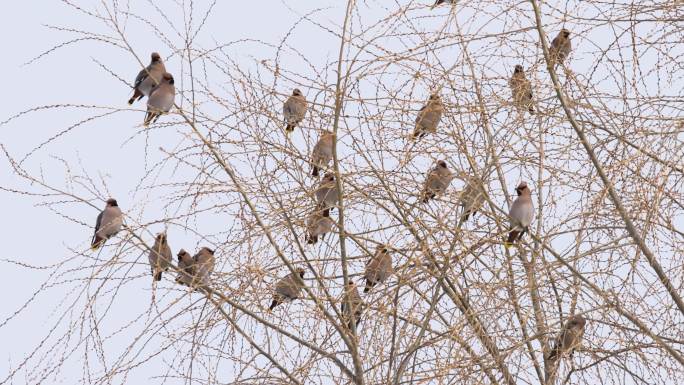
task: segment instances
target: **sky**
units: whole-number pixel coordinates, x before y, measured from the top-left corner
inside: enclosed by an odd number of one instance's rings
[[[10,90],[0,109],[0,121],[33,107],[66,103],[125,108],[131,90],[101,68],[99,62],[132,82],[140,68],[134,58],[125,52],[94,42],[81,42],[44,56],[30,64],[25,63],[74,36],[45,26],[102,30],[101,26],[60,2],[9,2],[0,16],[1,50],[7,54],[0,63],[0,69],[6,89]],[[55,185],[64,185],[66,171],[55,158],[60,157],[96,178],[103,177],[111,189],[101,195],[117,197],[121,206],[130,211],[132,205],[131,182],[139,180],[145,175],[144,162],[147,149],[153,159],[162,145],[172,148],[176,140],[173,133],[155,133],[148,144],[144,135],[137,135],[144,115],[141,102],[133,110],[78,127],[49,145],[24,164],[31,170],[43,170],[45,179]],[[74,204],[70,214],[85,221],[80,226],[38,205],[46,199],[0,191],[0,210],[8,220],[0,221],[0,233],[5,244],[1,258],[39,267],[50,266],[63,260],[66,249],[87,247],[92,235],[92,226],[99,209]],[[286,34],[298,17],[293,10],[308,12],[312,7],[304,1],[286,5],[279,1],[265,2],[258,6],[251,2],[218,1],[201,36],[200,44],[207,47],[218,41],[229,41],[249,38],[276,43]],[[52,323],[48,320],[65,294],[60,289],[37,296],[26,310],[0,330],[0,376],[19,363],[27,352],[41,341]],[[48,138],[92,114],[78,109],[36,112],[0,128],[0,141],[13,156],[20,158]],[[50,274],[50,268],[33,269],[2,262],[6,278],[0,281],[0,291],[15,294],[4,296],[0,313],[3,320],[26,302]],[[141,32],[140,25],[132,22],[127,35],[143,61],[148,61],[150,51],[158,50],[166,59],[171,51],[153,34]],[[4,156],[1,161],[0,184],[30,191],[29,187],[10,171]],[[179,244],[194,245],[194,234],[177,232],[170,235],[172,248]],[[309,34],[310,50],[326,55],[324,35]],[[66,366],[58,377],[65,381],[81,376],[80,367]],[[123,304],[139,302],[139,292],[132,290],[120,298]],[[154,11],[141,2],[132,2],[140,14],[154,17]],[[149,379],[150,370],[143,370],[127,380],[143,380]],[[167,68],[178,68],[177,56],[167,60]],[[164,229],[158,224],[148,235]],[[93,201],[95,207],[102,207],[103,202]],[[12,383],[29,381],[20,377]],[[143,279],[137,289],[149,282]]]
[[[161,205],[150,201],[144,192],[134,191],[135,182],[148,178],[149,165],[159,158],[163,149],[172,149],[184,142],[180,131],[159,129],[141,135],[142,103],[130,108],[125,104],[130,95],[129,88],[100,65],[132,82],[140,66],[129,53],[96,42],[83,41],[46,55],[41,55],[74,36],[46,26],[106,31],[101,26],[60,2],[41,2],[40,7],[29,1],[7,3],[0,18],[0,51],[5,53],[0,65],[7,94],[0,110],[0,122],[32,107],[62,104],[115,107],[128,110],[71,128],[74,124],[99,113],[97,109],[68,108],[33,112],[0,126],[0,142],[17,160],[31,152],[24,165],[52,185],[80,191],[95,188],[83,180],[81,187],[67,176],[84,173],[107,182],[95,184],[100,191],[91,195],[116,197],[138,223],[152,222],[171,213],[153,211]],[[103,202],[93,199],[94,208],[83,204],[71,204],[68,219],[42,205],[50,197],[32,196],[31,192],[46,191],[29,185],[11,172],[3,155],[0,159],[0,186],[22,192],[0,190],[0,209],[5,219],[0,224],[4,251],[0,258],[24,264],[0,262],[6,279],[0,280],[0,290],[4,293],[0,315],[0,380],[7,369],[16,367],[30,348],[36,346],[48,331],[65,295],[62,289],[47,290],[32,298],[52,271],[51,266],[64,260],[71,250],[83,250],[89,245],[94,220]],[[301,1],[218,1],[196,43],[205,48],[215,45],[217,41],[258,40],[277,46],[301,17],[314,9],[311,2]],[[336,58],[338,48],[335,38],[306,23],[299,23],[290,43],[316,63],[330,62]],[[125,32],[141,60],[147,62],[150,51],[159,50],[167,60],[167,67],[179,72],[187,70],[166,44],[140,24],[132,21]],[[110,312],[125,311],[130,307],[143,311],[148,304],[139,300],[151,296],[146,279],[125,287]],[[344,9],[343,1],[316,1],[317,18],[339,25]],[[234,49],[235,59],[250,68],[255,61],[272,58],[270,48],[265,55],[259,44]],[[203,242],[193,232],[174,231],[171,244],[175,250],[182,244],[194,249]],[[82,375],[80,365],[67,365],[56,377],[64,383]],[[152,368],[143,367],[127,379],[130,383],[146,381],[155,374]],[[149,4],[134,2],[137,12],[153,18],[157,16]],[[145,234],[150,241],[155,232],[165,230],[162,223],[152,223]],[[30,300],[28,307],[5,324],[5,319]],[[107,327],[116,328],[119,320],[115,315],[107,319]],[[68,130],[46,146],[41,146],[42,141]],[[109,345],[113,351],[124,348],[114,341]],[[164,31],[173,36],[173,29],[163,24]],[[150,178],[161,180],[168,174],[161,173]],[[31,382],[17,377],[14,383]],[[174,14],[176,20],[183,21],[182,14]],[[141,267],[145,262],[146,256],[140,256]]]

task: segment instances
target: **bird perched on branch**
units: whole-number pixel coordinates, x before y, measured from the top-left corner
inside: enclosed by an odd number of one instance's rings
[[[134,95],[129,99],[128,104],[132,104],[137,100],[141,100],[144,96],[148,96],[154,87],[161,82],[162,76],[166,71],[164,63],[163,63],[159,54],[154,51],[151,55],[151,63],[144,69],[140,71],[135,80],[134,87]]]
[[[162,277],[162,273],[168,270],[172,263],[172,252],[168,243],[166,233],[161,233],[156,236],[154,244],[148,257],[154,281],[160,281]]]
[[[193,257],[194,261],[193,265],[195,270],[196,276],[195,282],[203,286],[209,285],[210,279],[209,281],[210,275],[213,271],[215,267],[215,262],[214,251],[207,247],[202,247],[197,254]]]
[[[168,72],[163,74],[161,81],[150,93],[147,105],[147,112],[144,121],[144,126],[146,126],[157,121],[160,116],[169,112],[175,104],[175,89],[173,76]]]
[[[437,196],[443,194],[446,190],[454,177],[453,173],[449,170],[445,160],[440,160],[436,162],[435,167],[430,170],[427,176],[421,195],[421,202],[426,203],[431,199],[433,199]]]
[[[323,211],[323,216],[329,216],[331,209],[337,205],[338,201],[338,190],[335,175],[329,171],[324,176],[315,192],[315,196],[318,204],[318,208]]]
[[[297,88],[295,88],[292,93],[292,94],[286,101],[283,106],[283,113],[286,126],[286,133],[291,133],[303,120],[307,111],[307,102],[301,91]]]
[[[458,0],[436,0],[436,2],[431,6],[431,10],[440,5],[443,4],[447,3],[452,4],[456,4],[456,1]]]
[[[299,298],[304,287],[303,279],[306,271],[302,268],[297,268],[294,273],[289,274],[277,282],[274,289],[274,294],[272,302],[268,310],[272,310],[277,306],[285,301],[291,301]]]
[[[572,49],[570,37],[570,31],[564,28],[563,28],[555,38],[553,39],[549,50],[551,62],[551,67],[555,68],[558,64],[562,64],[569,55]]]
[[[384,245],[379,245],[373,257],[367,262],[364,277],[366,281],[364,292],[365,293],[369,292],[376,285],[383,282],[395,272],[392,263],[392,258],[388,248]]]
[[[195,261],[189,253],[182,248],[177,254],[178,260],[178,268],[180,271],[176,279],[176,282],[188,286],[192,286],[193,281],[195,276]]]
[[[533,95],[530,81],[527,79],[522,65],[516,65],[512,76],[509,82],[510,87],[512,91],[512,96],[513,104],[520,110],[528,110],[531,115],[535,113],[533,106]]]
[[[459,197],[459,204],[462,209],[461,217],[459,223],[459,228],[461,223],[467,221],[471,215],[474,216],[481,207],[485,200],[485,194],[483,190],[483,184],[474,176],[465,176],[464,180],[466,184]]]
[[[441,98],[438,94],[434,93],[430,95],[430,97],[426,105],[421,108],[416,119],[416,123],[413,135],[413,139],[421,138],[425,136],[429,133],[435,133],[442,116],[444,110]]]
[[[331,232],[334,224],[333,220],[327,215],[325,213],[315,209],[308,217],[306,223],[306,230],[307,228],[305,239],[308,244],[316,244],[319,238],[324,239],[325,234]]]
[[[531,192],[526,182],[521,182],[516,188],[515,190],[518,196],[514,201],[509,212],[510,227],[507,240],[504,245],[508,248],[515,242],[521,238],[524,233],[528,231],[528,228],[532,221],[534,216],[534,208],[531,196]]]
[[[344,323],[351,331],[352,327],[352,321],[357,329],[360,322],[364,304],[357,287],[353,282],[349,281],[343,296],[341,307]]]
[[[335,143],[335,137],[332,131],[322,131],[322,134],[318,141],[313,148],[311,159],[312,169],[312,176],[317,177],[319,174],[319,170],[327,167],[330,162],[333,158],[333,147]]]
[[[98,249],[108,239],[116,235],[120,230],[123,224],[123,216],[116,200],[111,198],[106,201],[106,205],[103,211],[99,213],[96,222],[94,234],[91,244],[91,249],[94,250]]]
[[[555,342],[553,347],[548,356],[548,360],[555,360],[567,354],[571,357],[575,350],[581,343],[585,331],[586,319],[580,315],[576,315],[569,318],[566,323],[562,328]]]

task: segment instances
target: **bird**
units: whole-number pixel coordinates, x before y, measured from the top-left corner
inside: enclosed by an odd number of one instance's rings
[[[513,74],[509,82],[510,87],[512,91],[512,97],[513,103],[519,110],[527,109],[531,115],[535,113],[533,106],[533,95],[530,81],[527,79],[522,65],[515,65]]]
[[[149,96],[150,93],[155,86],[160,83],[163,75],[166,71],[165,66],[161,59],[161,56],[156,52],[151,53],[151,63],[144,69],[140,71],[135,80],[134,87],[134,94],[128,101],[129,106],[137,100],[141,100],[144,96]]]
[[[97,216],[94,234],[91,244],[91,249],[94,250],[98,249],[106,240],[116,235],[120,230],[123,224],[123,216],[116,200],[111,198],[106,201],[106,205],[103,211]]]
[[[534,208],[531,196],[531,192],[527,185],[527,183],[523,181],[517,186],[515,190],[518,196],[514,201],[510,209],[509,215],[510,221],[510,227],[507,240],[505,242],[505,246],[508,248],[515,242],[520,239],[527,230],[534,217]]]
[[[324,176],[322,180],[315,191],[315,195],[318,206],[323,212],[323,216],[329,216],[331,209],[338,204],[338,191],[335,176],[332,172],[327,172]]]
[[[303,121],[307,111],[307,102],[301,91],[297,88],[295,88],[290,96],[283,105],[283,113],[286,126],[286,133],[291,133],[295,128],[299,124]]]
[[[163,75],[159,84],[150,92],[147,105],[147,112],[144,121],[144,126],[148,126],[150,123],[154,123],[161,115],[169,112],[174,105],[175,99],[175,89],[173,76],[168,72]]]
[[[162,273],[168,270],[172,263],[172,252],[169,245],[166,233],[160,233],[156,236],[154,245],[150,251],[148,258],[149,260],[152,274],[155,281],[160,281],[162,277]]]
[[[421,138],[425,136],[429,133],[435,133],[444,110],[442,103],[441,98],[438,94],[434,93],[430,95],[430,97],[426,105],[421,108],[416,119],[415,129],[413,135],[413,139]]]
[[[465,176],[464,180],[466,184],[459,197],[459,205],[462,209],[461,220],[463,222],[467,221],[471,215],[474,216],[481,207],[485,200],[485,196],[482,183],[474,176]]]
[[[186,251],[184,249],[180,249],[177,255],[178,259],[178,265],[179,273],[176,279],[176,282],[187,286],[191,286],[194,279],[195,273],[195,261],[191,255]]]
[[[343,296],[341,307],[344,322],[351,331],[352,327],[352,323],[353,321],[356,328],[360,322],[364,304],[357,287],[352,281],[349,281]]]
[[[392,258],[387,246],[383,245],[379,245],[376,249],[374,256],[368,261],[366,265],[364,277],[366,281],[364,293],[368,293],[373,287],[380,283],[382,283],[395,272],[392,263]]]
[[[558,336],[557,337],[553,347],[548,356],[548,360],[556,360],[562,356],[569,353],[571,357],[574,351],[581,343],[585,331],[586,319],[580,315],[574,315],[576,316],[569,317],[566,323],[562,328]]]
[[[427,176],[421,195],[421,202],[426,203],[431,199],[435,198],[436,196],[444,193],[454,177],[453,173],[449,170],[445,160],[440,160],[436,162],[435,167],[430,170]]]
[[[570,37],[570,31],[564,28],[559,32],[559,33],[552,41],[549,51],[551,63],[551,67],[555,68],[558,64],[562,64],[570,53],[572,48]]]
[[[315,210],[307,217],[306,226],[306,232],[305,241],[309,244],[315,244],[318,242],[318,238],[324,239],[325,234],[331,232],[334,222],[329,216],[319,210]]]
[[[296,269],[294,273],[289,274],[277,282],[274,289],[274,294],[272,302],[269,308],[271,311],[277,306],[287,300],[291,301],[299,298],[304,287],[303,279],[306,271],[301,267]]]
[[[203,247],[193,256],[195,273],[196,273],[195,282],[203,286],[207,286],[209,283],[209,275],[213,272],[215,265],[215,260],[214,251],[207,247]]]
[[[322,134],[318,141],[314,146],[311,157],[312,171],[312,176],[317,177],[319,174],[319,170],[328,166],[329,162],[333,159],[333,147],[335,143],[334,139],[335,139],[333,132],[325,130]]]
[[[456,4],[456,0],[436,0],[436,2],[431,6],[431,10],[440,5],[445,3]]]

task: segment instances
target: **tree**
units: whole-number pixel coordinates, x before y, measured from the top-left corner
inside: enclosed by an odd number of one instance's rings
[[[681,8],[673,4],[611,4],[594,1],[560,2],[462,2],[429,10],[430,2],[349,2],[330,9],[313,9],[302,15],[280,42],[252,40],[207,43],[200,35],[208,22],[219,17],[217,1],[137,5],[63,2],[91,24],[58,28],[81,37],[54,48],[94,41],[145,66],[148,53],[135,50],[133,28],[155,35],[165,46],[159,49],[176,81],[176,108],[147,129],[138,125],[136,134],[162,146],[145,154],[144,178],[127,181],[128,197],[118,199],[126,216],[126,229],[93,255],[85,243],[72,246],[38,290],[63,296],[43,340],[1,379],[1,383],[24,377],[31,383],[54,382],[62,372],[78,366],[83,383],[124,383],[143,369],[153,382],[278,384],[379,383],[509,384],[528,383],[674,383],[683,376],[682,176],[681,71]],[[78,123],[43,141],[24,157],[15,155],[9,143],[1,146],[21,186],[8,186],[3,190],[42,196],[44,206],[73,222],[90,226],[95,216],[72,216],[73,207],[89,206],[99,211],[111,188],[106,177],[94,178],[94,170],[64,160],[65,182],[60,183],[27,166],[25,159],[40,159],[57,138],[67,141],[75,128],[127,112],[116,100],[108,107],[68,104],[31,108],[2,122],[8,127],[43,111],[73,113]],[[210,245],[218,260],[210,285],[196,290],[175,283],[176,267],[154,285],[146,263],[155,232],[165,228],[174,253]],[[330,168],[339,192],[333,232],[313,246],[304,242],[305,220],[316,207],[314,190],[321,179],[310,177],[310,154],[323,129],[333,131],[337,142]],[[363,296],[365,304],[360,325],[348,328],[341,310],[343,289],[351,280],[362,288],[364,267],[379,245],[389,246],[396,274]],[[528,233],[511,249],[502,246],[509,227],[508,210],[520,180],[530,185],[536,214]],[[588,319],[583,341],[572,356],[547,359],[561,326],[575,313]],[[274,283],[300,266],[306,271],[303,297],[268,311]],[[436,133],[412,140],[416,116],[432,92],[441,95],[445,110]],[[423,204],[419,196],[428,171],[440,159],[457,174],[443,195]],[[532,85],[535,115],[512,106],[508,81],[516,64],[522,64]],[[310,105],[305,120],[287,136],[280,107],[295,87],[302,90]],[[459,225],[461,210],[457,203],[470,175],[481,181],[486,200],[478,213]],[[573,53],[560,67],[550,66],[549,43],[562,27],[572,31]],[[305,54],[303,25],[329,37],[335,58]],[[11,321],[31,305],[31,299],[20,310],[9,309],[0,328],[21,328]],[[128,83],[129,75],[98,61],[103,72]],[[174,243],[174,237],[196,242],[187,246]]]

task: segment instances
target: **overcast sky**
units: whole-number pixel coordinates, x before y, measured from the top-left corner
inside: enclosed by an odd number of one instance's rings
[[[33,107],[66,103],[126,108],[131,89],[101,69],[96,60],[132,83],[140,67],[129,53],[95,42],[82,42],[41,58],[31,64],[24,64],[46,51],[76,36],[50,29],[46,25],[112,33],[59,1],[14,1],[6,4],[0,16],[0,48],[3,53],[0,70],[6,92],[0,111],[0,121]],[[145,135],[138,135],[143,117],[144,100],[128,112],[78,127],[35,153],[23,166],[35,172],[44,171],[45,180],[56,186],[65,186],[65,169],[55,157],[59,157],[80,168],[76,173],[87,173],[96,178],[103,177],[111,190],[101,194],[115,196],[124,210],[131,210],[134,184],[144,176],[145,150],[150,151],[148,160],[158,158],[158,147],[172,148],[178,141],[174,132],[155,133],[146,144]],[[83,249],[90,241],[97,210],[83,205],[72,205],[70,215],[86,222],[81,226],[37,205],[47,199],[0,191],[0,211],[6,220],[0,221],[0,232],[3,245],[2,258],[17,260],[32,266],[48,266],[63,260],[72,248]],[[250,38],[277,44],[298,19],[297,12],[306,13],[313,9],[310,2],[296,1],[286,6],[280,1],[253,2],[249,1],[218,1],[209,20],[195,43],[206,48],[221,42]],[[55,319],[48,320],[54,309],[58,315],[65,290],[57,289],[40,294],[22,314],[0,329],[0,378],[18,364],[28,352],[44,338]],[[34,113],[0,128],[0,141],[14,157],[21,158],[44,141],[81,120],[98,113],[91,110],[68,109]],[[5,279],[0,280],[0,290],[5,293],[0,310],[1,322],[28,300],[50,273],[50,269],[34,270],[2,263]],[[178,56],[154,35],[143,31],[139,23],[131,22],[126,33],[138,55],[147,63],[151,51],[159,51],[167,61],[167,70],[179,73]],[[327,48],[324,34],[305,33],[314,29],[302,25],[308,44],[298,48],[305,52],[316,52],[323,59],[336,52],[336,47]],[[31,187],[11,173],[4,156],[1,158],[0,186],[31,191]],[[180,244],[192,249],[198,241],[194,235],[178,231],[171,234],[171,245],[176,251]],[[155,20],[160,18],[149,5],[132,1],[135,13]],[[71,362],[58,376],[66,380],[81,377],[80,364]],[[121,303],[131,306],[147,302],[150,292],[145,292],[143,299],[132,290],[131,297],[120,296]],[[321,14],[338,16],[345,11],[337,1],[316,1],[319,7],[333,5],[331,10]],[[142,383],[157,372],[142,368],[129,378],[130,383]],[[182,15],[172,7],[170,13],[178,28],[182,28]],[[168,26],[162,22],[161,28],[175,38],[174,44],[183,44]],[[114,312],[112,324],[130,318],[124,315],[118,318]],[[203,15],[205,2],[198,2],[198,14]],[[141,279],[139,289],[149,284],[148,279]],[[162,225],[149,229],[151,233],[163,230]],[[94,201],[95,206],[102,207],[104,203]]]
[[[5,94],[0,112],[0,121],[32,107],[60,104],[106,106],[126,109],[131,90],[97,63],[102,63],[111,71],[132,83],[140,67],[128,52],[96,42],[80,42],[26,64],[38,56],[75,36],[51,29],[45,25],[111,33],[73,9],[57,1],[11,1],[4,5],[0,18],[0,51],[3,55],[0,65]],[[23,166],[37,177],[42,176],[50,185],[84,191],[65,182],[67,172],[62,159],[74,168],[73,173],[90,175],[94,179],[102,178],[110,190],[97,192],[104,197],[115,196],[122,207],[138,214],[137,221],[144,222],[164,217],[165,213],[148,213],[154,206],[143,193],[135,192],[136,183],[146,176],[146,164],[161,157],[159,147],[171,149],[184,140],[176,129],[140,134],[144,103],[139,103],[128,111],[101,118],[70,130],[45,146],[40,144],[76,123],[105,111],[73,108],[34,112],[0,127],[0,141],[16,160],[30,154]],[[54,322],[53,311],[58,315],[65,294],[61,288],[43,291],[21,314],[3,325],[5,319],[32,297],[52,271],[49,267],[73,254],[69,250],[87,248],[98,209],[75,203],[68,215],[76,221],[67,219],[38,204],[51,199],[13,192],[0,191],[0,231],[3,251],[0,257],[43,268],[37,270],[0,261],[5,279],[0,280],[0,291],[5,292],[0,307],[0,381],[8,369],[16,367],[27,353],[43,339]],[[219,0],[195,44],[206,49],[219,42],[253,39],[277,45],[301,16],[313,10],[312,2],[306,1],[237,1]],[[303,23],[289,42],[314,62],[323,63],[335,60],[338,48],[336,39],[309,24]],[[167,70],[181,72],[180,60],[165,43],[139,23],[130,21],[125,32],[137,55],[146,63],[151,51],[159,51],[167,61]],[[150,296],[149,279],[140,279],[136,284],[128,285],[107,324],[113,328],[128,317],[117,318],[115,311],[127,311],[127,307],[143,312]],[[0,186],[25,192],[46,191],[31,186],[10,172],[5,157],[0,155]],[[316,14],[328,23],[341,23],[345,2],[332,0],[316,0],[316,7],[329,8]],[[262,50],[255,43],[253,51],[246,49],[236,52],[236,60],[252,66],[254,59],[272,59],[273,49]],[[174,231],[171,244],[175,251],[182,244],[194,249],[202,243],[193,233]],[[127,379],[131,383],[143,383],[156,373],[148,366],[143,366]],[[69,379],[82,376],[80,363],[71,362],[58,377],[69,383]],[[142,2],[135,2],[135,12],[154,20],[159,18],[152,8]],[[147,229],[147,240],[151,241],[153,233],[164,230],[160,224]],[[172,12],[177,27],[182,28],[182,13]],[[161,29],[174,38],[173,28],[164,24]],[[104,202],[93,200],[94,206],[101,208]],[[510,67],[502,66],[500,74],[506,74]],[[601,36],[595,36],[594,43],[600,45]],[[175,45],[183,43],[176,35]]]

